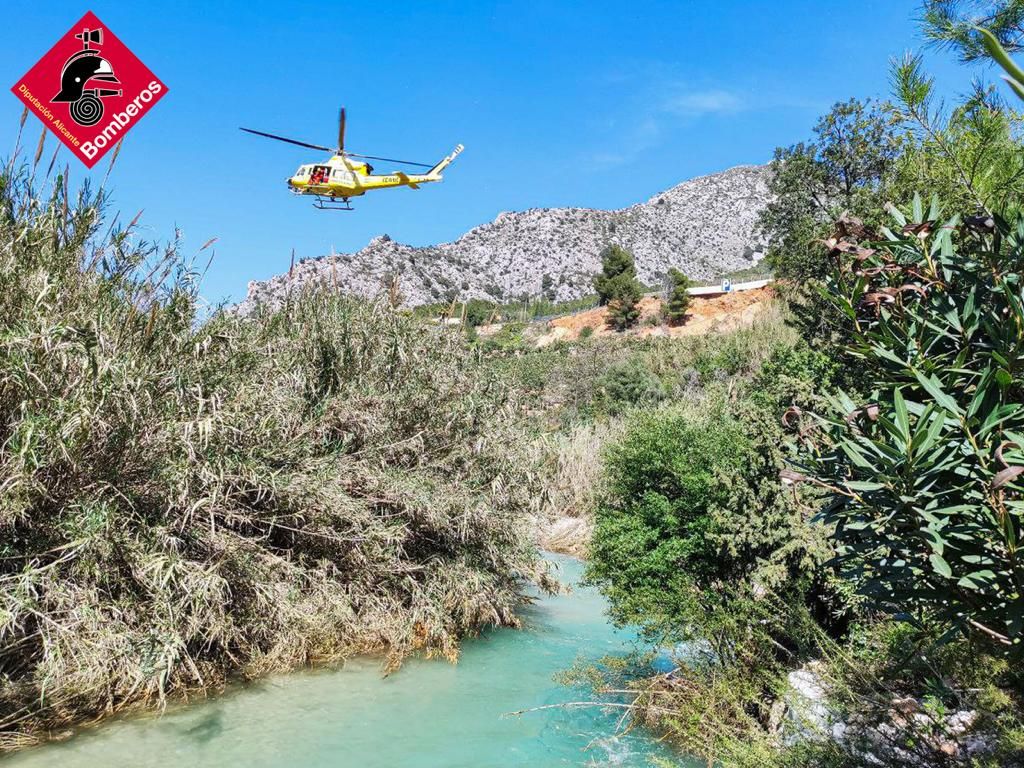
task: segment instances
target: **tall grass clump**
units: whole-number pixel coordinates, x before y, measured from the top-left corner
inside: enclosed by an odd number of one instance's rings
[[[203,318],[196,273],[174,243],[162,250],[138,238],[135,221],[123,227],[105,220],[103,195],[84,186],[72,194],[65,174],[34,182],[35,169],[11,169],[0,182],[0,750],[33,742],[53,729],[173,695],[210,690],[227,681],[368,650],[383,651],[393,665],[416,649],[455,658],[459,637],[487,625],[514,625],[521,580],[537,567],[524,511],[533,492],[511,432],[517,411],[509,393],[455,335],[384,306],[311,291],[293,295],[282,308],[245,317],[219,310]]]

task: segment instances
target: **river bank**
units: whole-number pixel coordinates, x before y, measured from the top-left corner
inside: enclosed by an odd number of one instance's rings
[[[596,591],[576,585],[583,563],[568,557],[552,556],[560,577],[572,590],[555,595],[536,595],[536,601],[521,611],[522,630],[496,629],[464,643],[459,663],[411,658],[398,672],[384,677],[379,660],[355,659],[341,667],[274,677],[232,689],[223,696],[190,706],[174,705],[164,713],[116,719],[96,727],[83,729],[69,740],[23,751],[0,761],[7,768],[119,766],[136,768],[207,767],[233,765],[266,768],[300,765],[310,768],[344,765],[437,768],[501,766],[648,766],[652,757],[670,758],[668,751],[640,729],[624,734],[616,726],[622,711],[605,707],[549,707],[567,702],[597,699],[583,687],[560,684],[556,678],[576,663],[592,663],[606,655],[623,655],[637,647],[634,633],[611,627],[604,615],[606,603]],[[510,712],[550,706],[513,717]]]

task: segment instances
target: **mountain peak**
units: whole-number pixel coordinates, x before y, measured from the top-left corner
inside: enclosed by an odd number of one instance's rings
[[[600,250],[616,242],[634,253],[641,282],[655,284],[670,267],[677,267],[694,279],[707,279],[754,265],[764,251],[755,231],[757,218],[769,199],[767,166],[744,165],[683,182],[642,202],[623,209],[543,208],[501,212],[490,222],[473,228],[454,241],[421,248],[402,244],[382,233],[357,253],[303,260],[288,274],[249,283],[248,295],[238,308],[244,314],[260,303],[279,304],[288,290],[310,283],[337,285],[339,290],[368,297],[377,295],[391,275],[399,275],[401,292],[410,305],[476,298],[508,303],[524,296],[540,296],[545,275],[551,276],[551,297],[562,302],[592,293],[591,279],[600,269]]]

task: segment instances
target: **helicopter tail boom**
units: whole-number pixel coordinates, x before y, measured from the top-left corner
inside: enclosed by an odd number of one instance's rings
[[[463,151],[464,147],[462,144],[458,144],[452,152],[444,158],[427,172],[426,176],[433,178],[440,178],[444,169],[453,162],[458,155]]]
[[[412,189],[416,190],[420,188],[419,181],[425,179],[421,176],[417,176],[415,179],[411,177],[403,172],[400,171],[395,173],[395,174],[404,184]],[[424,180],[430,180],[429,178]]]

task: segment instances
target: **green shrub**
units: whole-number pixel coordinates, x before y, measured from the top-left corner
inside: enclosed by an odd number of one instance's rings
[[[626,361],[612,365],[597,379],[597,387],[603,393],[607,411],[613,414],[621,413],[627,407],[658,402],[665,398],[666,394],[663,386],[657,377],[647,370],[641,362],[635,358],[631,358]]]
[[[763,357],[771,354],[776,347],[774,339],[769,339],[767,345],[758,328],[753,329],[742,329],[731,334],[700,337],[696,340],[693,366],[705,381],[741,376],[752,376],[760,370]]]
[[[776,347],[765,361],[754,378],[752,387],[753,397],[766,406],[777,411],[794,405],[805,408],[818,404],[823,396],[831,391],[839,374],[840,365],[835,358],[804,343]]]
[[[653,634],[703,636],[699,618],[724,585],[756,584],[764,590],[784,589],[790,581],[810,576],[828,553],[819,528],[807,525],[776,478],[781,461],[776,421],[761,411],[742,404],[733,415],[722,402],[709,401],[636,415],[623,440],[610,450],[606,463],[608,494],[597,511],[589,574],[611,600],[611,615],[619,622],[636,623]]]
[[[489,351],[512,352],[521,351],[525,346],[523,332],[527,325],[522,322],[507,322],[494,334],[486,338],[484,345],[485,349]]]
[[[837,620],[843,606],[823,564],[831,555],[823,528],[806,522],[793,497],[778,482],[781,435],[777,420],[762,408],[747,402],[732,403],[719,397],[635,415],[624,438],[609,450],[606,460],[606,495],[598,505],[587,575],[610,600],[610,614],[617,623],[639,625],[644,635],[665,645],[685,641],[671,675],[644,676],[613,687],[634,691],[637,718],[683,750],[712,764],[753,766],[780,765],[778,737],[768,729],[789,669],[818,654],[827,637],[821,626]],[[793,765],[840,765],[832,751],[799,745],[784,756]]]
[[[497,309],[497,305],[493,302],[475,298],[468,300],[465,304],[465,321],[468,326],[477,326],[487,324]]]
[[[610,451],[606,467],[609,496],[598,509],[588,577],[600,583],[611,602],[611,615],[620,623],[636,623],[650,629],[680,626],[686,621],[693,582],[705,585],[723,575],[724,562],[718,559],[719,549],[712,536],[714,508],[728,499],[723,476],[740,471],[747,445],[737,425],[717,419],[696,421],[678,409],[637,415],[624,440]]]

